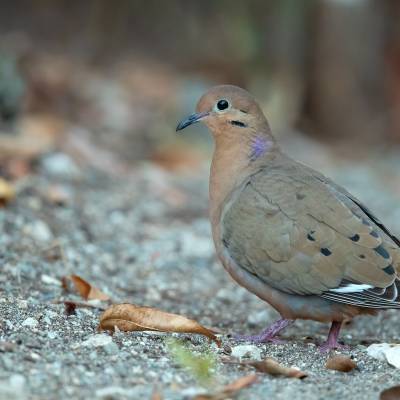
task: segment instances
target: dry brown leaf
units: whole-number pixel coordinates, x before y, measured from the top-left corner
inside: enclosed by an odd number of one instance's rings
[[[0,206],[4,206],[10,202],[15,196],[15,191],[12,185],[4,179],[0,178]]]
[[[334,356],[329,358],[324,366],[328,369],[334,370],[342,372],[349,372],[353,370],[353,369],[357,367],[357,365],[351,358],[344,356],[343,356],[337,355],[339,356]]]
[[[80,296],[87,300],[97,300],[106,301],[110,299],[110,297],[101,291],[97,288],[93,286],[79,276],[77,275],[70,275],[62,278],[63,287],[68,290],[68,282],[72,282],[76,291],[78,292]]]
[[[300,379],[307,378],[308,374],[300,370],[294,368],[286,367],[282,365],[276,360],[272,358],[267,358],[261,361],[248,361],[242,362],[239,364],[253,366],[256,370],[260,372],[269,374],[273,376],[282,376]]]
[[[381,392],[380,395],[379,399],[382,400],[396,400],[400,399],[400,386],[395,386]]]
[[[267,358],[261,361],[251,361],[253,360],[246,361],[242,361],[232,360],[232,358],[228,358],[223,362],[230,364],[245,365],[254,367],[257,371],[269,374],[273,376],[282,376],[300,379],[305,379],[308,375],[307,373],[297,369],[283,366],[278,361],[273,358]]]
[[[255,383],[256,382],[258,378],[256,374],[251,374],[240,378],[229,384],[224,387],[222,391],[226,393],[232,394]]]
[[[99,329],[113,331],[116,325],[122,331],[153,331],[166,332],[189,333],[200,334],[205,336],[214,341],[219,347],[221,343],[217,337],[208,329],[199,324],[195,321],[179,315],[165,312],[155,308],[138,306],[131,304],[117,304],[111,306],[104,312],[100,318],[100,322]]]
[[[225,386],[221,390],[216,393],[212,394],[203,394],[195,396],[194,400],[224,400],[230,398],[235,395],[241,390],[255,383],[258,378],[256,374],[247,375],[239,378],[231,383]]]

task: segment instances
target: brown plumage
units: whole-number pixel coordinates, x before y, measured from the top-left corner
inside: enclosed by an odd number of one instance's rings
[[[178,131],[200,120],[205,123],[213,134],[215,145],[210,177],[210,216],[215,247],[222,264],[237,282],[270,304],[281,314],[283,319],[254,340],[273,340],[275,335],[292,320],[299,318],[325,322],[332,321],[332,329],[323,350],[337,347],[337,338],[342,320],[364,313],[373,313],[377,309],[400,308],[399,280],[396,273],[400,266],[400,242],[362,203],[343,188],[313,169],[290,158],[282,152],[272,135],[267,121],[257,103],[249,93],[237,87],[225,85],[212,88],[202,96],[197,106],[197,112],[179,124]]]

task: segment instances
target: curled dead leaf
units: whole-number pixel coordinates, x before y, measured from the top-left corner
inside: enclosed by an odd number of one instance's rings
[[[15,191],[12,185],[4,179],[0,178],[0,206],[4,206],[8,204],[10,201],[14,199],[15,195]]]
[[[73,286],[80,296],[86,300],[97,300],[106,301],[110,299],[110,297],[101,291],[97,288],[93,286],[79,276],[77,275],[70,275],[62,278],[62,284],[64,289],[68,290],[69,286],[69,282],[72,282]]]
[[[155,331],[164,332],[191,333],[203,335],[214,341],[219,347],[221,343],[219,339],[208,329],[199,324],[195,321],[179,315],[165,312],[158,309],[130,304],[117,304],[111,306],[104,312],[100,318],[100,322],[99,329],[104,330],[109,330],[113,331],[115,326],[122,331]]]
[[[400,386],[395,386],[381,392],[380,395],[379,399],[382,400],[396,400],[400,399]]]
[[[353,369],[357,367],[357,364],[350,358],[345,356],[341,356],[339,355],[337,356],[329,357],[325,365],[326,368],[329,369],[338,371],[343,372],[349,372],[353,370]]]
[[[273,376],[282,376],[300,379],[307,378],[308,374],[302,371],[295,368],[287,367],[281,365],[278,361],[273,358],[267,358],[261,361],[250,361],[242,362],[241,364],[249,365],[253,367],[260,372],[269,374]]]
[[[241,390],[255,383],[258,379],[257,374],[250,374],[252,375],[247,375],[239,378],[231,383],[225,386],[221,390],[216,393],[212,394],[205,394],[197,395],[193,400],[221,400],[230,399],[234,396]]]

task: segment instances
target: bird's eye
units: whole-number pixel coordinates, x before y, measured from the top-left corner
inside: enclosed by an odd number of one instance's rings
[[[221,111],[222,111],[228,108],[229,106],[229,102],[227,100],[223,99],[221,100],[219,100],[217,104],[217,109]]]

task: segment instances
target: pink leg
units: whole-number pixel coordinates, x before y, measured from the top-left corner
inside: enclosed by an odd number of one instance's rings
[[[346,349],[349,347],[338,343],[338,338],[342,323],[343,322],[333,321],[329,332],[327,340],[323,343],[321,344],[319,348],[321,352],[329,352],[330,350],[337,349]]]
[[[240,341],[249,341],[255,343],[271,342],[276,343],[281,343],[283,342],[275,337],[278,333],[294,322],[294,320],[280,319],[272,324],[271,326],[267,328],[258,335],[252,335],[248,336],[244,335],[236,335],[235,338]]]

